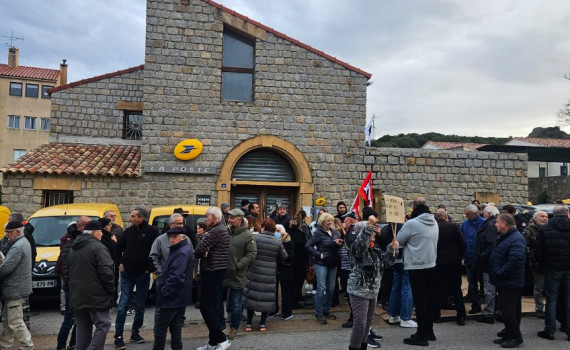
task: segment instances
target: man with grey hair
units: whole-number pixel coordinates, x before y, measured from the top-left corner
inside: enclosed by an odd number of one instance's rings
[[[491,205],[487,205],[483,211],[484,222],[481,228],[477,233],[475,264],[475,270],[483,275],[483,285],[485,300],[485,305],[482,311],[482,315],[475,319],[479,322],[493,324],[494,320],[496,288],[490,281],[489,268],[489,260],[492,252],[495,247],[499,234],[496,227],[496,216],[500,214],[498,209]]]
[[[166,231],[153,241],[150,253],[150,257],[154,266],[156,275],[160,275],[167,260],[170,252],[170,243],[169,238]],[[184,228],[184,218],[180,213],[175,213],[170,216],[169,221],[169,229],[177,227]]]
[[[479,283],[478,274],[475,267],[476,259],[476,251],[477,233],[482,227],[485,219],[480,216],[478,206],[471,204],[464,209],[466,219],[460,226],[460,230],[464,237],[466,244],[466,250],[464,260],[467,274],[468,286],[468,297],[471,299],[472,307],[468,314],[473,314],[481,312],[481,307],[478,289]]]
[[[231,345],[225,334],[222,331],[219,324],[217,296],[217,291],[222,287],[222,283],[228,266],[229,242],[229,235],[227,229],[222,221],[222,213],[220,209],[216,207],[210,207],[206,213],[206,218],[205,222],[209,227],[208,233],[197,246],[195,250],[195,257],[199,259],[207,257],[205,264],[201,270],[202,282],[201,289],[200,312],[209,331],[209,343],[197,349],[201,350],[218,349],[225,350]]]
[[[114,262],[107,248],[100,242],[103,234],[101,224],[97,219],[87,222],[83,231],[72,244],[69,254],[69,281],[70,303],[75,315],[77,340],[76,345],[76,350],[97,349],[103,350],[106,338],[112,322],[110,311],[113,305],[113,298],[115,290],[114,279]]]
[[[534,250],[539,227],[547,223],[549,219],[548,214],[544,211],[539,210],[535,212],[528,226],[522,233],[525,239],[527,246],[527,259],[533,274],[534,280],[534,291],[533,289],[535,304],[535,311],[538,318],[544,319],[545,316],[544,311],[543,294],[545,278],[544,271],[539,267],[535,258]]]
[[[553,216],[545,225],[539,226],[538,234],[535,245],[535,257],[539,267],[543,268],[545,272],[546,312],[545,317],[545,330],[538,332],[538,336],[545,339],[554,340],[554,334],[556,331],[556,309],[558,297],[562,297],[565,301],[566,311],[566,328],[567,340],[570,340],[570,231],[570,217],[568,207],[557,205],[553,210]],[[565,296],[559,296],[559,290],[561,285],[565,285]]]
[[[132,225],[124,231],[119,240],[117,245],[122,255],[119,267],[121,274],[121,291],[115,324],[115,339],[114,344],[116,349],[120,350],[126,348],[123,338],[123,333],[129,301],[136,285],[136,303],[134,320],[132,325],[130,341],[134,343],[143,343],[146,341],[140,336],[139,331],[143,324],[146,298],[150,280],[150,273],[154,268],[149,258],[151,248],[154,241],[158,235],[158,230],[152,226],[148,224],[148,212],[142,208],[135,208],[131,213],[129,221]]]
[[[116,219],[118,214],[113,210],[106,210],[103,217],[108,219],[111,220],[112,225],[110,233],[114,235],[118,240],[119,238],[123,232],[123,228],[117,224],[116,223]]]
[[[5,234],[8,238],[9,242],[9,248],[4,260],[0,266],[0,281],[2,298],[4,302],[2,320],[4,333],[0,340],[0,348],[5,349],[11,349],[16,338],[21,344],[21,349],[33,349],[34,345],[29,331],[25,324],[22,316],[23,312],[23,303],[32,292],[32,277],[31,254],[30,244],[24,236],[24,227],[22,223],[17,221],[9,221],[5,227]]]

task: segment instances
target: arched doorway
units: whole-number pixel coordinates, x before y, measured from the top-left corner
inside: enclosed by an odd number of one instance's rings
[[[309,165],[304,156],[294,145],[287,141],[271,135],[261,135],[244,141],[238,145],[228,154],[221,167],[219,179],[217,183],[218,199],[218,206],[225,202],[230,203],[232,207],[239,207],[242,199],[255,200],[261,205],[262,211],[266,214],[277,205],[282,203],[289,206],[289,211],[291,215],[304,206],[311,206],[314,189]]]

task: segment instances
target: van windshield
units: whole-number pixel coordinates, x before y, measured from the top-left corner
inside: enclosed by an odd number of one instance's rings
[[[76,222],[79,216],[56,216],[52,217],[40,217],[32,218],[28,221],[34,228],[33,235],[37,246],[59,246],[61,237],[66,234],[68,225],[73,222]],[[90,217],[91,220],[95,220],[99,217]]]

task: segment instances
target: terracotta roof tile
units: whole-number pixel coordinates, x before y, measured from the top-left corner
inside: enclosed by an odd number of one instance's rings
[[[547,147],[551,147],[570,148],[570,140],[568,139],[560,139],[542,138],[520,137],[516,137],[515,139],[544,146]]]
[[[93,82],[99,81],[104,79],[113,77],[125,74],[144,69],[144,65],[137,66],[109,73],[73,82],[50,89],[48,92],[51,93],[63,90],[77,86]]]
[[[133,177],[141,177],[140,169],[141,151],[139,146],[70,144],[50,143],[39,146],[10,164],[0,168],[0,172],[9,173],[78,175]]]
[[[443,149],[447,149],[464,148],[472,150],[476,150],[480,147],[484,146],[487,144],[473,143],[451,142],[444,142],[428,141],[428,143],[441,148]]]
[[[45,80],[50,81],[57,81],[58,75],[60,71],[55,69],[40,68],[34,67],[21,66],[15,67],[10,67],[6,64],[0,64],[0,76],[12,77],[17,78]]]
[[[362,75],[369,79],[371,78],[372,74],[364,71],[358,68],[338,59],[319,50],[310,46],[290,37],[285,34],[280,32],[257,21],[251,19],[214,1],[210,0],[202,0],[202,1],[215,7],[221,10],[237,17],[253,25],[263,29],[281,38],[306,49],[329,60],[342,66],[346,68]]]

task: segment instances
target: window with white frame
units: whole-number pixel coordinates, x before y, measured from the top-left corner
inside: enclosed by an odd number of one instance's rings
[[[50,119],[48,118],[40,118],[40,130],[43,131],[49,131],[50,129]]]
[[[27,153],[28,152],[24,149],[13,149],[13,160],[16,160]]]
[[[25,119],[25,129],[30,130],[36,130],[37,126],[37,118],[35,117],[30,117],[26,116]]]
[[[9,115],[8,118],[8,128],[13,129],[20,129],[20,121],[21,117],[16,115]]]

